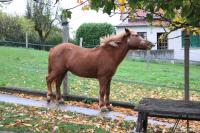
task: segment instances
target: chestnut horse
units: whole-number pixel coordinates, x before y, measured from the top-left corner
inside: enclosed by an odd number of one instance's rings
[[[48,68],[47,85],[48,89],[47,96],[47,101],[50,102],[52,98],[52,82],[55,82],[56,86],[56,99],[59,102],[63,102],[61,95],[60,88],[61,84],[66,73],[69,71],[72,73],[81,77],[94,78],[98,79],[100,88],[99,93],[99,106],[102,111],[109,110],[111,109],[109,100],[110,90],[110,85],[112,78],[115,73],[118,66],[122,61],[126,55],[129,50],[136,50],[140,49],[145,50],[150,49],[154,46],[152,44],[138,35],[136,31],[132,31],[128,29],[124,29],[126,30],[120,34],[115,35],[107,37],[101,38],[101,46],[94,48],[82,48],[76,45],[69,43],[65,43],[58,45],[51,49],[49,53],[48,64]]]

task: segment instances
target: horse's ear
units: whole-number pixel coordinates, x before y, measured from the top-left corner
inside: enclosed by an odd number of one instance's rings
[[[128,37],[131,33],[129,29],[125,28],[126,37],[127,35]]]

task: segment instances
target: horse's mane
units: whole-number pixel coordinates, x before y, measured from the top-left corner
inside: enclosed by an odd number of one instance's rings
[[[100,39],[100,46],[110,45],[114,47],[118,47],[118,44],[116,42],[122,41],[120,40],[124,37],[125,33],[126,32],[123,32],[116,35],[113,35],[105,36],[101,38]]]

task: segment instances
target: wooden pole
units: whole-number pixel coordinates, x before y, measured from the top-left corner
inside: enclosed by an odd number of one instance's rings
[[[186,30],[185,38],[185,42],[184,55],[184,83],[185,89],[184,87],[185,92],[184,90],[185,94],[184,94],[185,96],[184,97],[185,101],[189,101],[190,100],[189,91],[189,55],[190,39],[190,35],[189,31]],[[189,120],[187,120],[187,128],[186,126],[187,130],[187,133],[189,133]]]
[[[83,47],[82,43],[83,45],[83,38],[81,36],[80,41],[80,45],[79,43],[80,47]]]
[[[28,33],[26,31],[26,48],[28,48]]]
[[[184,90],[185,94],[183,95],[185,95],[184,98],[187,102],[188,101],[190,100],[189,93],[189,54],[190,40],[190,35],[189,31],[184,32],[186,33],[185,36],[185,41],[184,56],[184,88],[185,86]]]
[[[68,42],[69,38],[69,25],[68,21],[64,21],[62,24],[63,28],[63,42],[66,42],[64,43]],[[63,81],[63,95],[66,96],[69,94],[69,84],[68,79],[68,75],[66,72],[66,74]]]

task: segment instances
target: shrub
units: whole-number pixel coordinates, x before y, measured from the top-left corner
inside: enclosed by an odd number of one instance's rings
[[[62,33],[61,29],[60,29],[56,27],[54,27],[53,29],[52,27],[52,32],[50,32],[50,33],[46,40],[45,44],[52,45],[56,45],[62,43],[62,39],[63,41],[62,37]]]
[[[86,47],[96,47],[94,46],[99,45],[100,41],[100,37],[102,37],[108,35],[115,34],[115,29],[111,24],[105,23],[85,23],[83,24],[77,29],[76,34],[76,41],[78,45],[80,41],[81,36],[83,39],[83,46]]]

